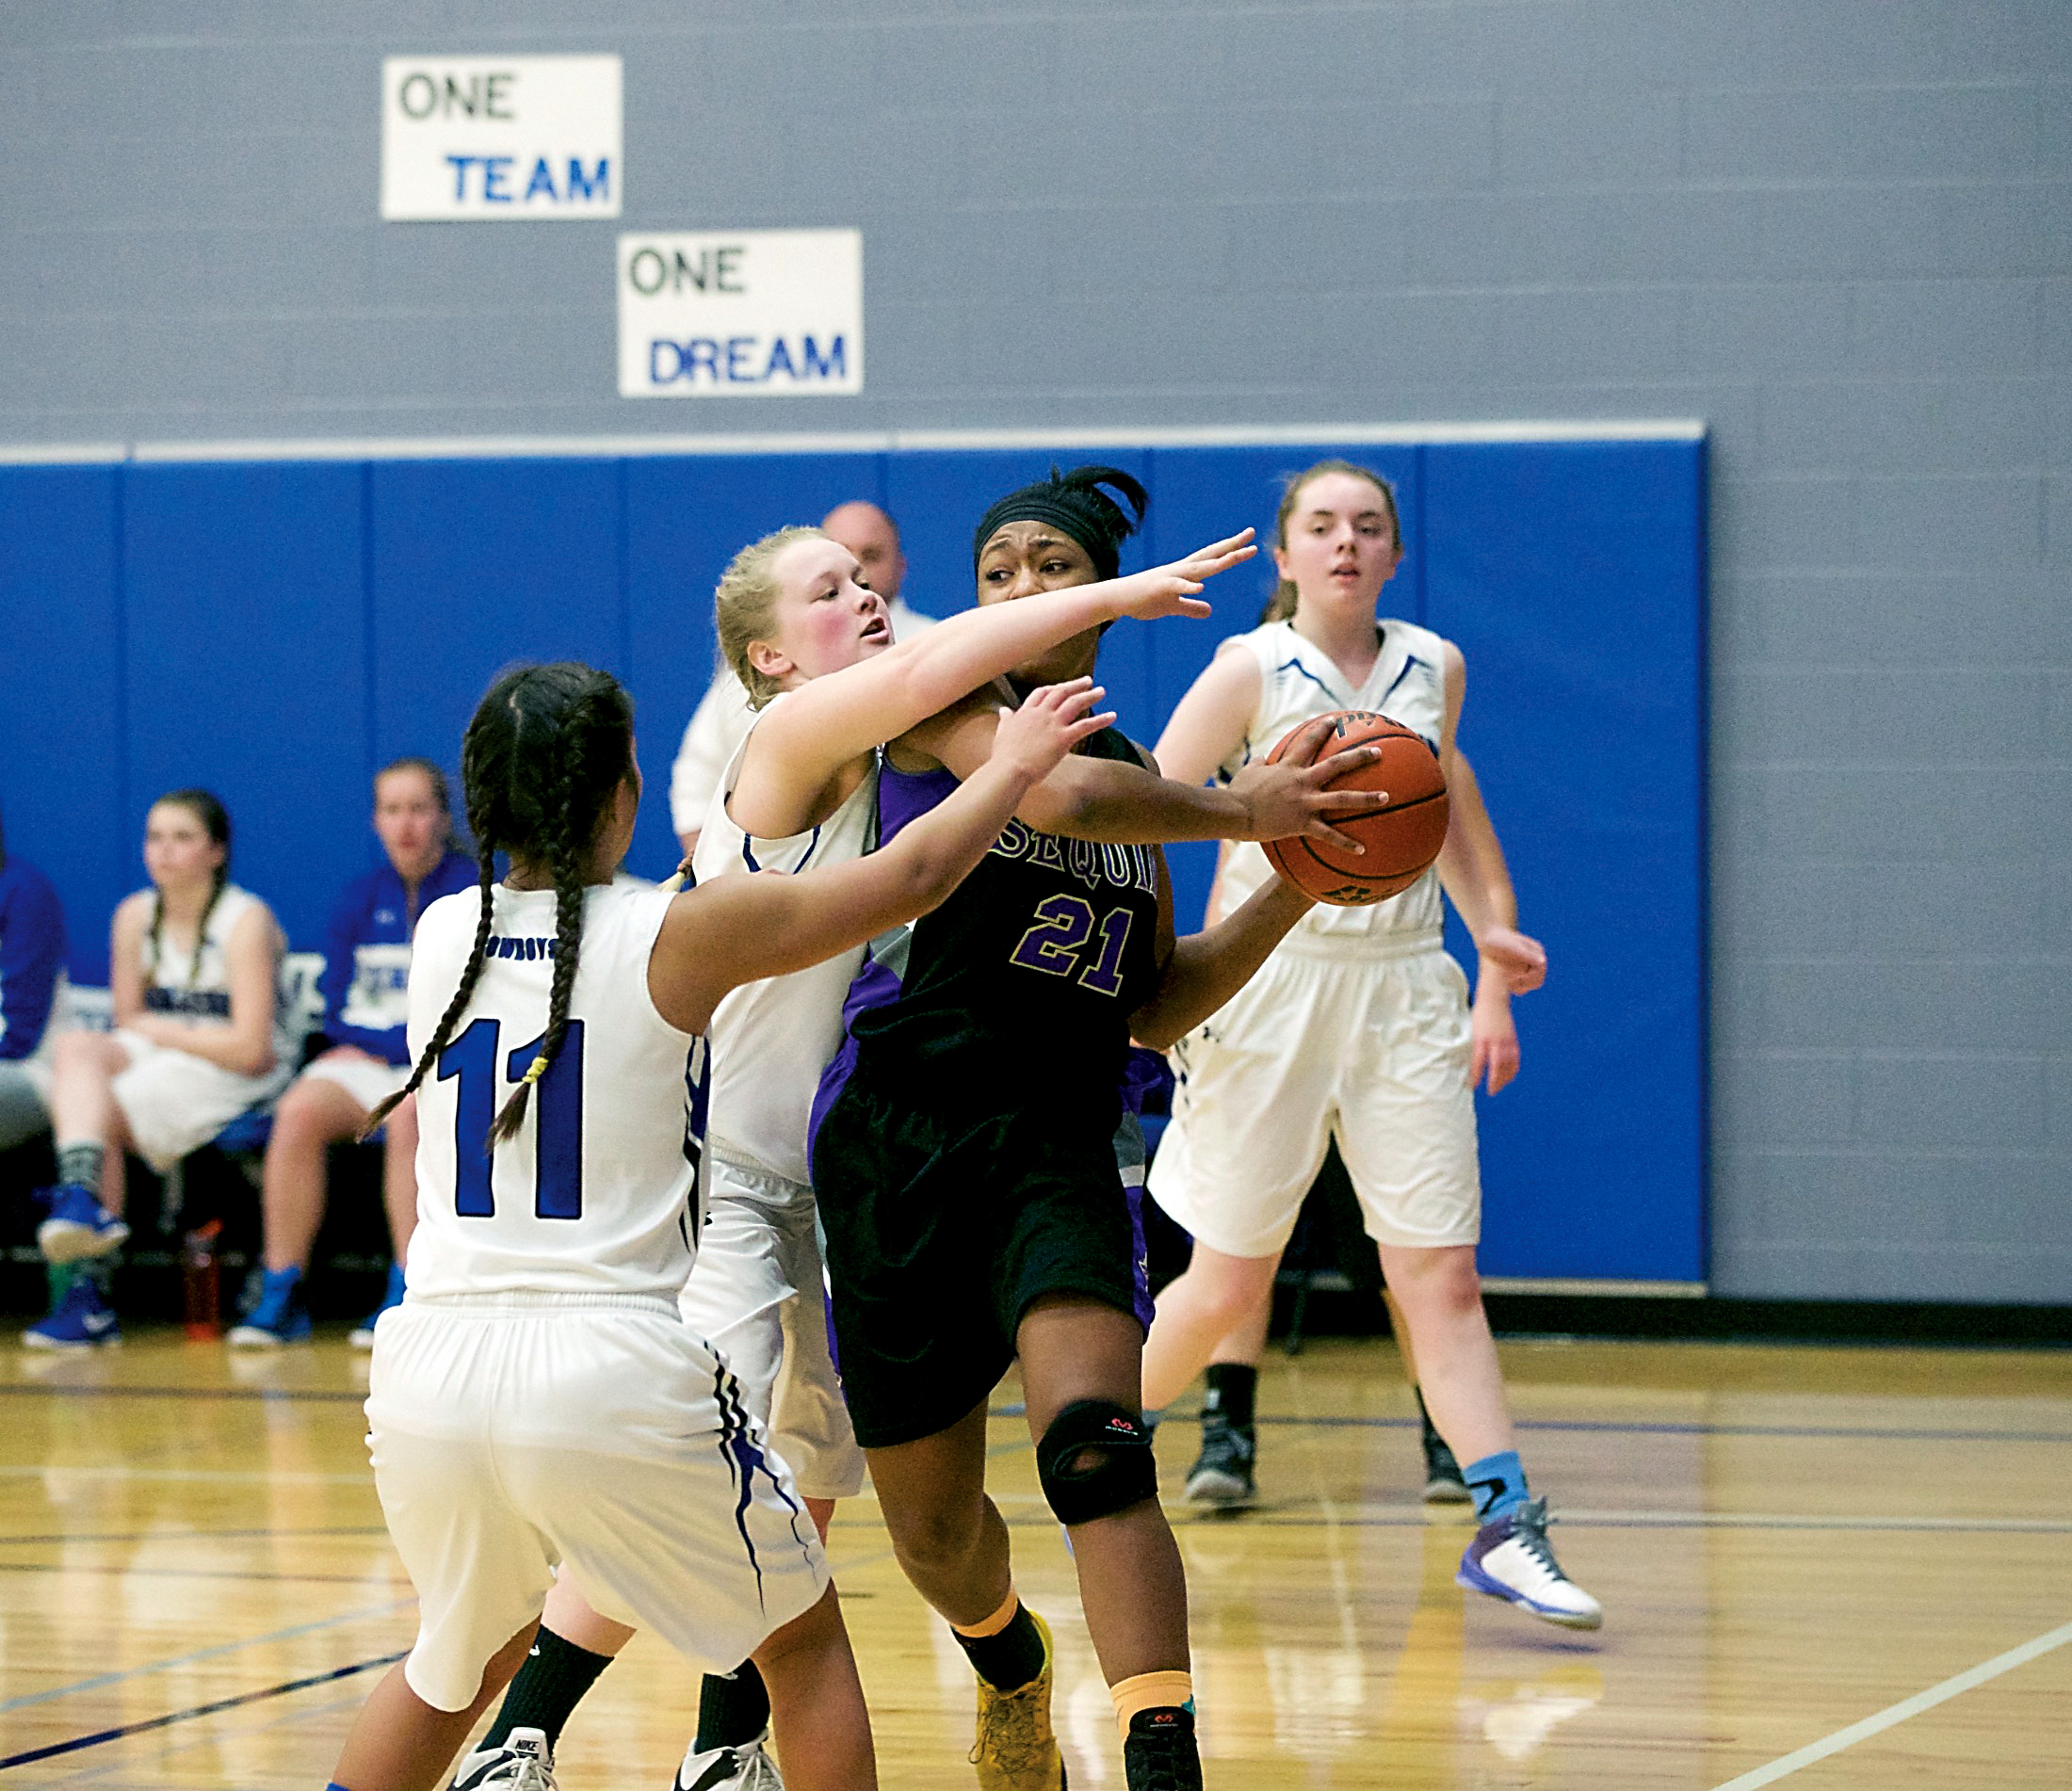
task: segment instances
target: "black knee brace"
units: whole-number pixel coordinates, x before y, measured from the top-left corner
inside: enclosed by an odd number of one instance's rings
[[[1078,1400],[1062,1409],[1045,1430],[1037,1447],[1038,1476],[1046,1499],[1057,1517],[1068,1526],[1112,1514],[1157,1495],[1157,1478],[1149,1428],[1138,1414],[1109,1400]]]

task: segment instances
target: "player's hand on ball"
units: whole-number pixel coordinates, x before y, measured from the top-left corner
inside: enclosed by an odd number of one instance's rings
[[[1229,788],[1245,805],[1247,822],[1243,839],[1262,841],[1297,836],[1326,842],[1345,851],[1365,855],[1363,845],[1334,828],[1331,821],[1380,813],[1389,805],[1387,791],[1326,788],[1327,784],[1382,758],[1382,749],[1376,746],[1350,748],[1318,763],[1318,754],[1335,735],[1336,717],[1323,717],[1305,724],[1272,761],[1255,760],[1234,776]]]
[[[1116,614],[1147,621],[1173,616],[1206,618],[1211,614],[1210,605],[1198,596],[1205,580],[1254,557],[1258,549],[1251,544],[1254,531],[1250,527],[1234,536],[1208,545],[1183,558],[1115,580]]]
[[[1059,765],[1074,745],[1115,722],[1116,712],[1091,712],[1106,693],[1105,687],[1094,686],[1091,677],[1084,676],[1065,683],[1042,686],[1030,692],[1017,710],[1002,709],[990,757],[1026,777],[1030,783],[1038,783]]]
[[[1494,970],[1511,993],[1521,994],[1538,989],[1546,979],[1548,960],[1545,947],[1538,942],[1512,928],[1493,928],[1477,942],[1485,975]]]

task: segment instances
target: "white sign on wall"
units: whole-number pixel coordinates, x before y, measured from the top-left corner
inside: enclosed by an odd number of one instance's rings
[[[618,253],[620,392],[625,397],[860,393],[863,387],[862,234],[855,229],[836,229],[621,235]]]
[[[383,58],[380,217],[392,220],[617,218],[621,213],[623,118],[621,56],[597,55]]]

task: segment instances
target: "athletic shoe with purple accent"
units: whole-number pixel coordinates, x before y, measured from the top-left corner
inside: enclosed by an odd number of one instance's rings
[[[58,1351],[80,1350],[121,1342],[117,1315],[107,1307],[91,1274],[80,1273],[49,1315],[24,1330],[20,1340],[26,1348]]]
[[[40,1248],[49,1261],[60,1263],[105,1255],[119,1247],[130,1235],[127,1224],[106,1213],[94,1194],[79,1184],[68,1183],[39,1191],[36,1198],[49,1208],[50,1216],[40,1224],[37,1235]]]
[[[1461,1559],[1456,1584],[1507,1601],[1548,1622],[1571,1628],[1594,1630],[1602,1625],[1603,1612],[1599,1602],[1568,1579],[1557,1562],[1546,1539],[1547,1507],[1545,1499],[1528,1500],[1481,1527]]]

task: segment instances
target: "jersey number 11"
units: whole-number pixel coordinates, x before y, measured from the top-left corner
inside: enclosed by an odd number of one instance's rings
[[[498,1077],[500,1022],[478,1018],[438,1056],[438,1080],[458,1079],[455,1123],[456,1212],[461,1216],[494,1217],[493,1159],[485,1146],[502,1098],[521,1080],[544,1041],[544,1035],[510,1052]],[[561,1047],[535,1089],[531,1116],[534,1128],[535,1213],[540,1218],[571,1219],[581,1218],[583,1021],[567,1022]]]

